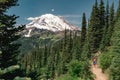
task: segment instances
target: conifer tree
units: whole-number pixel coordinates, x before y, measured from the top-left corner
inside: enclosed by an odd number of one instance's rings
[[[72,31],[70,29],[69,33],[69,37],[68,48],[68,61],[69,63],[72,59],[73,53],[72,55],[73,47],[73,42],[72,35]]]
[[[114,18],[115,18],[114,15],[114,3],[112,3],[112,5],[110,9],[110,13],[109,22],[109,26],[107,36],[107,43],[106,41],[107,46],[110,46],[110,39],[111,39],[114,28],[114,21],[115,23]]]
[[[67,30],[65,28],[64,35],[64,39],[63,46],[62,59],[62,64],[61,62],[62,68],[62,73],[65,73],[66,71],[66,65],[65,65],[67,62],[68,56],[68,52],[67,54],[68,50],[67,52],[68,46],[68,41]]]
[[[119,0],[119,4],[118,7],[115,18],[116,18],[116,22],[120,16],[120,0]]]
[[[88,35],[89,33],[89,40],[88,38],[89,42],[88,42],[90,45],[90,52],[92,53],[97,51],[99,47],[99,42],[98,33],[99,35],[98,30],[99,25],[100,27],[99,13],[98,4],[97,0],[96,0],[95,5],[93,7],[90,20],[89,28],[88,32],[89,30]]]
[[[86,35],[86,25],[87,27],[86,22],[86,18],[85,13],[83,13],[82,22],[82,28],[81,32],[81,36],[80,40],[81,38],[80,43],[81,53],[82,51],[82,49],[85,43]]]
[[[17,33],[23,29],[23,25],[22,27],[17,27],[15,26],[16,22],[16,20],[18,17],[14,15],[7,15],[6,13],[7,9],[11,8],[12,6],[16,6],[17,4],[17,0],[4,0],[0,1],[0,49],[1,53],[0,56],[1,54],[0,61],[0,71],[1,69],[4,70],[8,70],[16,67],[14,66],[18,64],[18,55],[19,51],[18,49],[20,45],[14,42],[20,38],[20,35]],[[10,70],[10,72],[8,71],[9,72],[1,75],[0,73],[0,78],[2,79],[9,80],[13,80],[15,77],[20,75],[21,73],[16,71],[19,71],[15,69],[16,70]]]
[[[105,49],[106,45],[107,47],[106,41],[107,43],[107,34],[109,26],[109,4],[108,0],[107,1],[107,2],[105,14],[105,25],[103,29],[104,29],[103,37],[101,42],[100,49],[101,50]]]
[[[90,27],[90,20],[88,19],[88,28],[86,28],[86,38],[85,38],[85,43],[83,47],[82,56],[81,58],[82,58],[82,60],[91,59],[91,51],[90,51],[90,37],[91,37],[91,33],[93,33],[91,31],[92,28]],[[94,11],[92,10],[92,11]],[[91,14],[93,13],[93,12]],[[94,7],[94,6],[93,7]],[[92,15],[91,15],[92,16]]]
[[[78,53],[78,49],[79,45],[78,47],[79,43],[79,40],[77,35],[78,33],[76,30],[73,35],[73,60],[77,59],[78,61],[79,59],[80,53]]]
[[[105,32],[106,32],[109,26],[109,4],[108,0],[107,1],[106,9],[105,16],[105,29],[106,27]]]
[[[100,24],[99,22],[100,25],[95,27],[99,28],[97,30],[97,37],[98,35],[97,39],[98,38],[97,44],[98,42],[98,46],[100,46],[103,36],[105,24],[105,11],[104,7],[105,9],[103,0],[100,0],[99,11],[99,18],[100,22],[99,20]]]
[[[105,11],[104,7],[105,9],[103,0],[101,0],[100,3],[99,7],[99,11],[100,23],[101,27],[99,28],[102,28],[102,30],[105,24]]]
[[[44,50],[43,63],[44,67],[47,63],[47,59],[48,55],[47,45],[45,44]]]

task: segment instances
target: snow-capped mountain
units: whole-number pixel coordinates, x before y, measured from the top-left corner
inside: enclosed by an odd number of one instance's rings
[[[37,17],[30,19],[33,21],[26,25],[27,30],[28,29],[37,28],[38,29],[42,29],[45,30],[43,29],[55,32],[62,31],[66,29],[71,30],[79,30],[79,28],[74,26],[71,24],[70,24],[61,17],[60,16],[56,16],[52,14],[46,14],[39,17]]]

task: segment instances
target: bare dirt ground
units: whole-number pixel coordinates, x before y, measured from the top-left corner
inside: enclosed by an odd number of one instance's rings
[[[101,67],[100,69],[97,65],[95,66],[92,65],[91,70],[91,71],[95,76],[94,80],[108,80],[107,76],[102,72]]]

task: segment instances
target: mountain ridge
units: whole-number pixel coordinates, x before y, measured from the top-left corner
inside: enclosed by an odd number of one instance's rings
[[[35,29],[48,30],[49,31],[56,32],[60,32],[66,30],[64,29],[73,31],[80,30],[79,28],[71,24],[64,19],[64,18],[60,16],[56,16],[52,14],[45,14],[38,17],[32,18],[31,17],[27,19],[32,20],[32,22],[28,23],[26,26],[27,35],[26,33],[25,36],[26,37],[30,37],[31,36],[31,32]]]
[[[44,29],[49,30],[54,32],[61,31],[62,31],[66,29],[71,30],[79,30],[79,28],[75,26],[74,26],[66,21],[66,20],[59,16],[56,16],[52,14],[46,14],[42,15],[38,17],[32,18],[32,19],[30,18],[28,19],[33,21],[29,23],[26,25],[26,28],[33,28]]]

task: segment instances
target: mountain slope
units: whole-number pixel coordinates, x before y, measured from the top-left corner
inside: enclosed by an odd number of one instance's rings
[[[79,30],[79,28],[74,26],[71,24],[70,24],[61,17],[53,15],[54,14],[46,14],[39,17],[37,17],[30,19],[29,17],[29,19],[33,21],[26,25],[26,28],[30,28],[28,29],[32,28],[43,29],[55,32],[62,31],[66,29],[71,30]]]

